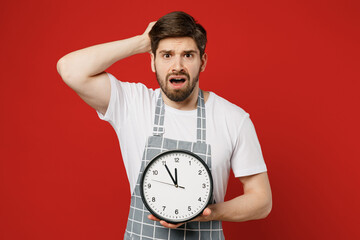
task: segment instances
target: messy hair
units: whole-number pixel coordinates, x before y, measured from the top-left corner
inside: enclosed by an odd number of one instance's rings
[[[151,46],[153,54],[156,55],[156,51],[158,47],[159,41],[166,38],[179,37],[191,37],[195,42],[200,52],[200,57],[204,54],[207,41],[206,31],[200,24],[195,21],[193,17],[186,13],[180,11],[176,11],[165,15],[158,20],[149,33],[151,41]]]

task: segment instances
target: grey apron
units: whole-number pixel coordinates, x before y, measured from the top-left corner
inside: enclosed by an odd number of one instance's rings
[[[131,197],[131,202],[128,220],[126,229],[124,239],[140,239],[144,240],[159,239],[169,239],[173,240],[178,239],[193,239],[216,240],[224,239],[221,221],[199,222],[189,222],[184,224],[176,229],[169,229],[162,226],[159,222],[148,219],[149,212],[143,204],[140,193],[140,181],[142,173],[147,165],[154,157],[163,152],[169,150],[179,149],[191,151],[201,157],[207,164],[211,171],[211,152],[210,145],[206,144],[206,123],[205,104],[203,94],[200,89],[197,104],[197,142],[190,142],[170,139],[162,137],[165,131],[164,126],[164,122],[165,108],[161,93],[158,96],[155,112],[153,135],[148,138],[144,152],[140,171],[136,185]]]

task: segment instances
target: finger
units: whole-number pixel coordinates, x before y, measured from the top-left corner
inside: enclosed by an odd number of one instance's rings
[[[150,214],[149,216],[148,214],[148,219],[155,221],[159,221],[161,220],[155,217],[155,216]]]
[[[167,228],[175,229],[176,228],[182,225],[182,223],[178,224],[174,224],[168,223],[165,221],[161,220],[160,223],[161,225]]]
[[[158,21],[152,21],[154,22],[150,22],[149,25],[149,26],[153,27],[156,23]]]
[[[156,21],[152,22],[150,22],[147,27],[144,33],[144,34],[148,34],[151,30],[154,25],[155,25]]]
[[[205,208],[202,214],[194,219],[190,221],[210,221],[210,216],[212,212],[210,208]]]
[[[161,220],[150,214],[149,216],[148,214],[148,219],[155,221],[159,221],[161,225],[163,225],[165,227],[174,229],[175,228],[179,227],[182,224],[175,224],[167,223],[166,221],[162,220]]]

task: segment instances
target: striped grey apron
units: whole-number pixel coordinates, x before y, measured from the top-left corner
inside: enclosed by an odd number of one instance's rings
[[[180,239],[193,239],[216,240],[224,239],[221,221],[199,222],[189,222],[184,224],[176,229],[169,229],[162,226],[159,222],[148,219],[149,212],[144,205],[140,193],[140,181],[142,173],[147,165],[154,157],[163,152],[169,150],[181,149],[190,151],[196,154],[203,159],[211,170],[211,152],[210,145],[206,144],[206,123],[205,104],[203,94],[200,89],[197,104],[197,142],[190,142],[170,139],[162,137],[165,131],[164,124],[165,108],[161,93],[159,95],[156,106],[154,122],[153,135],[148,138],[144,152],[140,171],[136,185],[131,197],[131,202],[128,220],[126,229],[124,239],[140,239],[144,240],[159,239],[169,239],[173,240]]]

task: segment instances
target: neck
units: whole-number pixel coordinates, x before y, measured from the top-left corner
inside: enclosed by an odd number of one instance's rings
[[[193,92],[190,95],[190,96],[183,101],[179,102],[175,102],[171,100],[162,92],[162,96],[165,104],[173,108],[180,110],[193,110],[197,108],[197,101],[200,88],[194,88]]]

